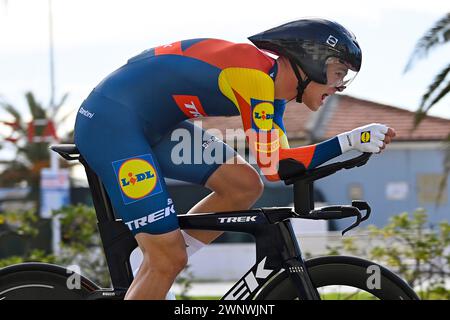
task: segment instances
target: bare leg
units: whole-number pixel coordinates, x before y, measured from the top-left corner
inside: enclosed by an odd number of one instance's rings
[[[136,235],[136,239],[143,254],[144,258],[139,271],[132,283],[126,294],[125,299],[157,299],[164,300],[176,277],[183,269],[187,262],[187,258],[184,240],[179,229],[165,234],[155,235],[140,233]]]
[[[183,237],[179,229],[169,233],[161,235],[138,234],[136,238],[144,256],[140,269],[126,295],[125,299],[164,299],[179,272],[185,267],[187,261],[185,245]],[[211,212],[242,210],[250,208],[260,196],[263,190],[263,185],[258,173],[238,155],[232,164],[224,164],[212,174],[205,185],[214,191],[203,199],[188,212],[189,214]],[[204,243],[209,243],[218,237],[223,232],[198,230],[185,230],[192,236]]]

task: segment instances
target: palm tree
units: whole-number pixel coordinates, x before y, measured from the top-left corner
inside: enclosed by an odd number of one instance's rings
[[[425,34],[419,39],[413,51],[405,68],[405,72],[409,71],[412,67],[416,60],[427,57],[429,51],[445,44],[450,41],[450,11],[434,24],[431,29],[427,30]],[[416,128],[426,115],[429,110],[446,96],[450,91],[450,81],[445,81],[450,72],[450,63],[436,75],[426,91],[423,95],[418,109],[416,113],[414,124],[414,128]],[[446,184],[447,179],[446,178],[450,171],[450,133],[446,139],[446,153],[444,163],[444,175],[441,184],[440,193],[437,200],[441,197]]]
[[[0,101],[0,107],[12,116],[15,130],[14,139],[1,139],[0,148],[8,144],[12,144],[15,154],[14,160],[8,161],[0,161],[4,169],[0,174],[0,187],[11,187],[25,184],[31,188],[30,199],[38,203],[39,195],[40,172],[42,168],[49,166],[49,159],[48,142],[38,142],[28,143],[28,123],[24,121],[20,111],[12,105],[4,101]],[[37,101],[31,92],[27,92],[25,96],[32,121],[40,119],[53,120],[54,122],[59,112],[67,97],[66,93],[50,112],[47,112],[45,108]],[[41,135],[45,128],[44,126],[36,126],[36,133]],[[62,123],[70,114],[68,114],[57,122]]]
[[[417,59],[421,59],[426,57],[430,50],[434,49],[450,41],[450,12],[445,15],[445,16],[435,23],[435,25],[424,34],[418,41],[405,68],[405,72],[408,72],[413,66]],[[417,111],[415,122],[415,126],[417,126],[431,108],[450,92],[450,82],[448,81],[444,83],[446,78],[450,72],[450,62],[433,80],[424,94],[423,94],[419,108]]]

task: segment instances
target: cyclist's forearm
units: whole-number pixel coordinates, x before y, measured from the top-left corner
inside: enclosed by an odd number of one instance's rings
[[[328,140],[312,145],[295,148],[284,149],[280,149],[279,158],[281,160],[285,159],[290,158],[294,159],[300,162],[308,169],[316,167],[342,154],[342,152],[338,137],[335,137]]]
[[[248,135],[250,149],[257,159],[257,163],[263,174],[268,180],[273,181],[280,180],[277,173],[279,161],[291,158],[303,164],[308,169],[316,167],[327,161],[339,156],[343,153],[340,145],[338,137],[335,137],[317,144],[293,148],[287,147],[279,136],[275,130],[273,137],[266,132],[253,133]]]

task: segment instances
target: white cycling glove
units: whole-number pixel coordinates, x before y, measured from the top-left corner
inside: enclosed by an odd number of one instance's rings
[[[356,128],[350,131],[342,133],[337,136],[338,137],[342,153],[346,152],[353,149],[363,152],[376,153],[380,152],[382,146],[384,142],[385,136],[389,128],[383,124],[373,123],[368,125]]]

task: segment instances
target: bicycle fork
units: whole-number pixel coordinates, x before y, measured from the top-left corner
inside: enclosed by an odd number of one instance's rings
[[[288,275],[296,289],[299,296],[309,300],[320,300],[320,295],[312,282],[309,274],[294,232],[290,220],[286,220],[279,224],[280,232],[283,241],[285,245],[285,250],[282,250],[283,268]]]
[[[252,299],[266,283],[279,273],[283,269],[288,275],[297,291],[299,297],[306,300],[320,300],[320,296],[311,280],[293,231],[292,226],[288,219],[279,223],[264,226],[260,228],[256,227],[252,233],[255,237],[256,241],[256,264],[228,291],[222,299],[227,300],[243,300]]]

